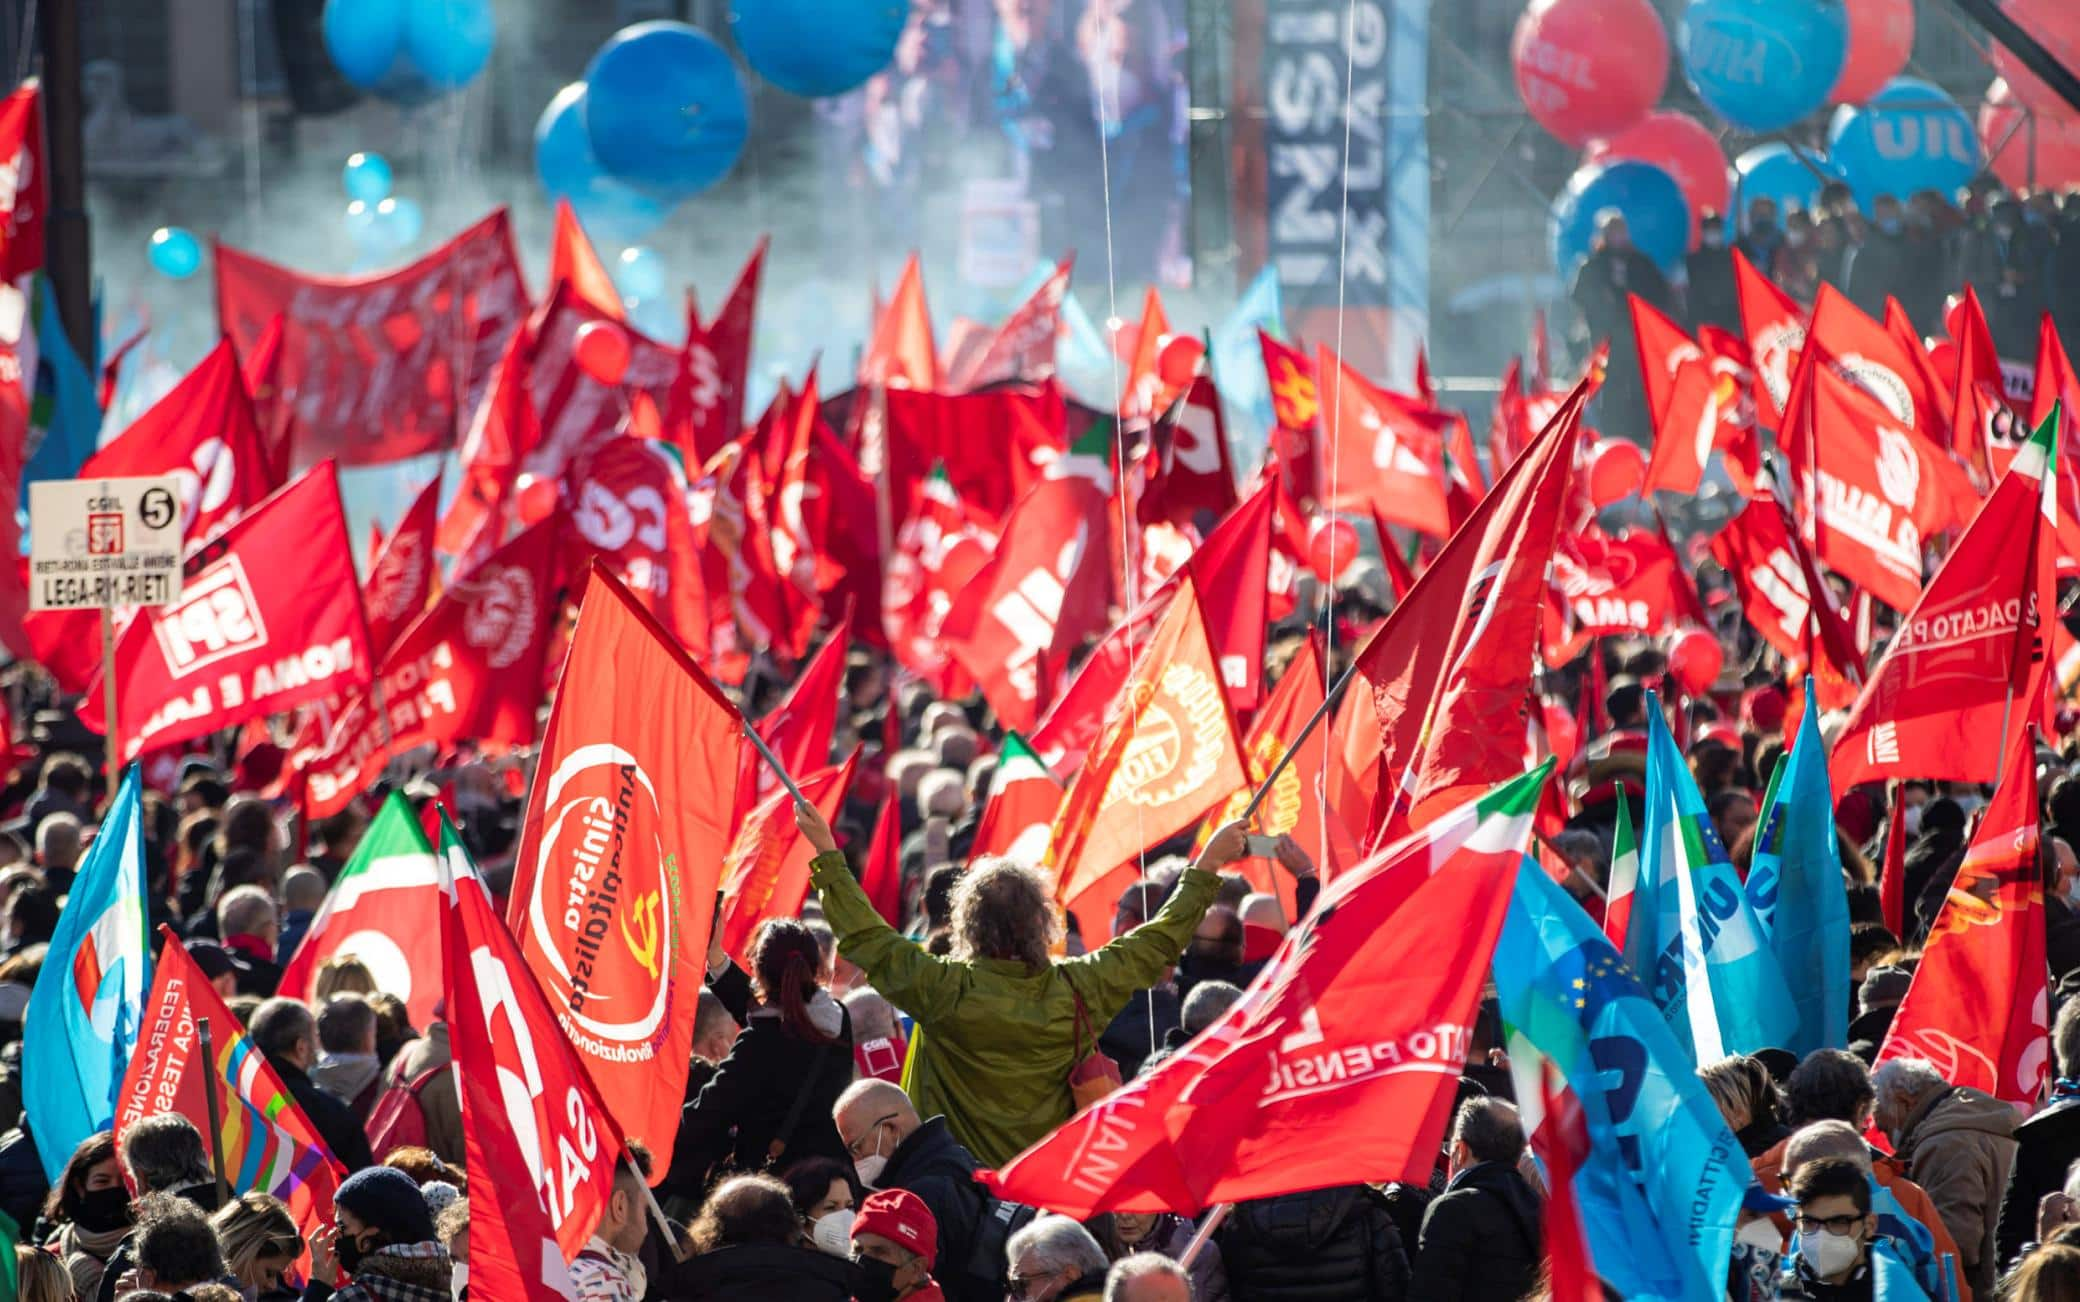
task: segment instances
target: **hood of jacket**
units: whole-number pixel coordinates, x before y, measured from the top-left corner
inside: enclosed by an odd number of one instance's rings
[[[930,1176],[950,1177],[957,1180],[970,1177],[980,1164],[951,1134],[944,1116],[935,1116],[926,1120],[899,1144],[890,1157],[878,1187],[902,1188],[917,1180]]]
[[[1938,1134],[1954,1132],[1977,1132],[2012,1141],[2018,1124],[2018,1115],[2014,1107],[1975,1089],[1956,1088],[1940,1094],[1908,1123],[1904,1131],[1905,1147],[1913,1147]]]

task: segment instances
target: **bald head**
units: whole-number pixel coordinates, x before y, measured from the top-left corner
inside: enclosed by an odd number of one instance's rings
[[[303,909],[315,910],[322,904],[328,888],[324,874],[309,865],[297,865],[284,876],[282,890],[284,907],[292,910]]]
[[[1269,928],[1282,934],[1287,931],[1289,925],[1283,908],[1276,896],[1265,893],[1252,893],[1244,898],[1239,910],[1243,924]]]
[[[1869,1148],[1856,1128],[1848,1122],[1837,1120],[1823,1120],[1811,1124],[1793,1133],[1787,1142],[1781,1168],[1783,1177],[1787,1185],[1792,1174],[1804,1163],[1822,1158],[1841,1158],[1857,1163],[1868,1175],[1872,1168]]]
[[[833,1120],[841,1140],[850,1150],[877,1130],[888,1127],[898,1145],[922,1124],[914,1105],[902,1088],[894,1083],[874,1078],[866,1078],[854,1082],[838,1098],[832,1109]]]

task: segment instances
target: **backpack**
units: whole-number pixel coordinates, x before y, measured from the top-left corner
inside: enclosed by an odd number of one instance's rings
[[[979,1183],[970,1187],[982,1202],[975,1226],[975,1231],[964,1273],[973,1281],[991,1281],[993,1289],[1000,1290],[1005,1287],[1010,1266],[1006,1252],[1009,1239],[1020,1229],[1037,1218],[1039,1208],[1000,1200],[988,1194]]]
[[[426,1147],[429,1135],[421,1094],[426,1085],[448,1067],[444,1065],[430,1068],[409,1081],[397,1080],[386,1084],[372,1106],[366,1126],[371,1151],[379,1160],[398,1147]]]

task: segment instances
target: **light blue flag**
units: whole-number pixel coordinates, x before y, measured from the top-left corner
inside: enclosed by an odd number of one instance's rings
[[[139,802],[139,768],[134,762],[125,772],[117,794],[77,874],[31,994],[24,1018],[23,1103],[47,1177],[55,1184],[78,1143],[113,1124],[116,1097],[137,1036],[143,996],[150,984],[151,955],[145,900],[145,871]]]
[[[1848,900],[1841,868],[1825,748],[1820,735],[1813,679],[1805,679],[1805,711],[1793,749],[1774,772],[1758,825],[1745,893],[1775,955],[1798,1014],[1797,1029],[1781,1045],[1802,1057],[1819,1048],[1846,1048],[1850,970]]]
[[[1227,409],[1231,448],[1240,466],[1252,466],[1261,460],[1264,446],[1276,417],[1257,333],[1259,329],[1275,338],[1284,339],[1282,296],[1275,266],[1267,264],[1245,289],[1234,307],[1212,332],[1214,378]]]
[[[1723,1298],[1740,1202],[1753,1177],[1743,1150],[1694,1072],[1686,1047],[1679,1044],[1629,968],[1579,905],[1528,857],[1522,862],[1491,967],[1503,1022],[1553,1063],[1581,1103],[1591,1147],[1574,1183],[1596,1272],[1621,1295],[1635,1300]]]
[[[82,463],[97,450],[101,419],[95,379],[69,344],[50,285],[40,282],[33,294],[38,358],[31,412],[31,425],[43,433],[22,474],[20,504],[26,510],[30,483],[75,477]]]
[[[1626,938],[1626,955],[1677,1037],[1700,1065],[1733,1054],[1786,1045],[1797,1026],[1797,1013],[1775,955],[1710,820],[1703,799],[1665,723],[1656,695],[1648,694],[1649,747],[1638,888]]]

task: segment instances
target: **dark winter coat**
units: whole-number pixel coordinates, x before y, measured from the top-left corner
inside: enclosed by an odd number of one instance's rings
[[[975,1260],[977,1240],[987,1229],[993,1241],[1009,1239],[1004,1223],[986,1224],[986,1219],[1009,1211],[1013,1205],[996,1202],[972,1177],[980,1164],[973,1154],[953,1137],[943,1116],[927,1119],[895,1148],[876,1184],[878,1189],[902,1189],[917,1195],[931,1212],[939,1230],[933,1275],[951,1302],[996,1302],[1003,1297],[1005,1263],[994,1259],[988,1272]],[[1001,1251],[983,1255],[1001,1259]]]
[[[2035,1240],[2037,1208],[2042,1195],[2062,1189],[2069,1165],[2080,1156],[2080,1098],[2059,1099],[2022,1123],[2016,1130],[2017,1149],[1999,1217],[1997,1236],[1998,1259],[2003,1269],[2013,1263],[2024,1244]]]
[[[304,1070],[271,1053],[267,1059],[303,1114],[317,1131],[332,1155],[350,1174],[375,1164],[364,1126],[354,1115],[350,1107],[319,1088]]]
[[[686,1192],[685,1183],[727,1158],[738,1172],[756,1172],[767,1168],[770,1144],[777,1138],[786,1144],[775,1170],[814,1156],[849,1161],[832,1120],[832,1106],[853,1078],[853,1056],[849,1016],[828,994],[820,991],[808,1004],[812,1023],[832,1040],[818,1044],[789,1031],[775,1011],[762,1009],[751,1014],[729,1052],[693,1101],[684,1108],[673,1157],[674,1192]],[[791,1134],[781,1134],[791,1112],[795,1117]]]
[[[1402,1241],[1382,1203],[1365,1186],[1348,1186],[1238,1203],[1218,1237],[1234,1302],[1398,1302],[1407,1295],[1409,1267]]]
[[[1459,1171],[1427,1209],[1411,1268],[1409,1299],[1430,1302],[1513,1302],[1529,1293],[1539,1271],[1541,1256],[1541,1206],[1536,1194],[1515,1168],[1501,1162],[1484,1162]]]
[[[697,1302],[848,1302],[854,1292],[855,1272],[850,1262],[816,1250],[777,1245],[759,1244],[723,1248],[700,1256],[672,1270],[672,1279],[664,1294]]]

